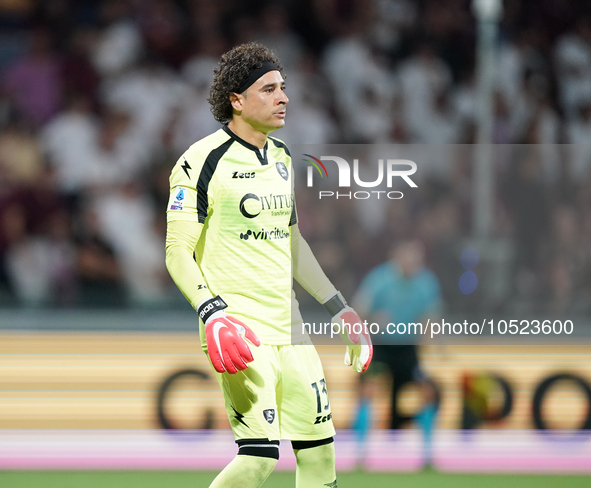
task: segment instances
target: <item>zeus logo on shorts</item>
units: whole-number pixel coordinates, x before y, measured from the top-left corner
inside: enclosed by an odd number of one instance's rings
[[[332,417],[332,413],[329,414],[325,416],[317,416],[315,421],[314,424],[318,424],[323,423],[331,419]]]
[[[275,409],[265,409],[267,410],[263,410],[263,415],[266,421],[270,424],[272,424],[275,418]]]

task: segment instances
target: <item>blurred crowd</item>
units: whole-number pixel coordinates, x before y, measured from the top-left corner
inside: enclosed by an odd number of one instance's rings
[[[274,134],[290,145],[304,143],[469,144],[475,142],[476,96],[476,23],[469,0],[0,0],[0,306],[170,306],[180,298],[163,265],[169,170],[188,145],[219,128],[210,113],[207,98],[213,70],[221,54],[235,44],[257,39],[277,52],[285,68],[289,106],[286,127]],[[507,295],[557,312],[586,308],[591,291],[591,9],[578,0],[517,0],[506,2],[501,23],[494,115],[494,142],[500,144],[548,144],[496,160],[495,238],[512,244],[503,259],[510,264]],[[300,178],[298,205],[301,227],[329,275],[350,293],[370,267],[386,259],[393,242],[404,234],[421,237],[428,250],[428,263],[443,283],[445,301],[453,307],[464,306],[457,289],[458,246],[471,235],[472,168],[468,159],[451,157],[448,163],[434,164],[421,175],[421,198],[399,201],[367,220],[354,201],[335,201],[317,208]],[[513,302],[501,300],[492,305],[501,309]]]

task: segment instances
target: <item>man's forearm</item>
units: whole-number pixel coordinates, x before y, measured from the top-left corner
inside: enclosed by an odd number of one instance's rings
[[[324,273],[306,241],[300,233],[297,225],[291,226],[291,237],[292,241],[291,246],[292,253],[293,275],[297,282],[318,301],[323,304],[337,293],[337,290]]]
[[[201,233],[202,225],[197,222],[185,221],[170,221],[167,226],[166,251],[166,266],[173,280],[184,295],[194,308],[203,301],[212,297],[212,295],[207,288],[204,278],[200,269],[193,257],[193,253]]]

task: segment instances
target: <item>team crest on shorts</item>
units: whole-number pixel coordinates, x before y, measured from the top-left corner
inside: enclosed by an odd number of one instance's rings
[[[280,176],[286,181],[288,180],[288,171],[284,163],[282,162],[276,162],[276,168]]]
[[[274,422],[275,416],[275,409],[265,409],[267,410],[263,410],[263,414],[266,421],[270,424],[271,424]]]

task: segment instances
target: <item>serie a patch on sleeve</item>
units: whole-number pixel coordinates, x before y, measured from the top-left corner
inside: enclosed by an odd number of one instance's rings
[[[175,191],[174,197],[172,202],[170,206],[170,210],[183,210],[183,206],[187,190],[186,188],[182,187],[178,187]]]

